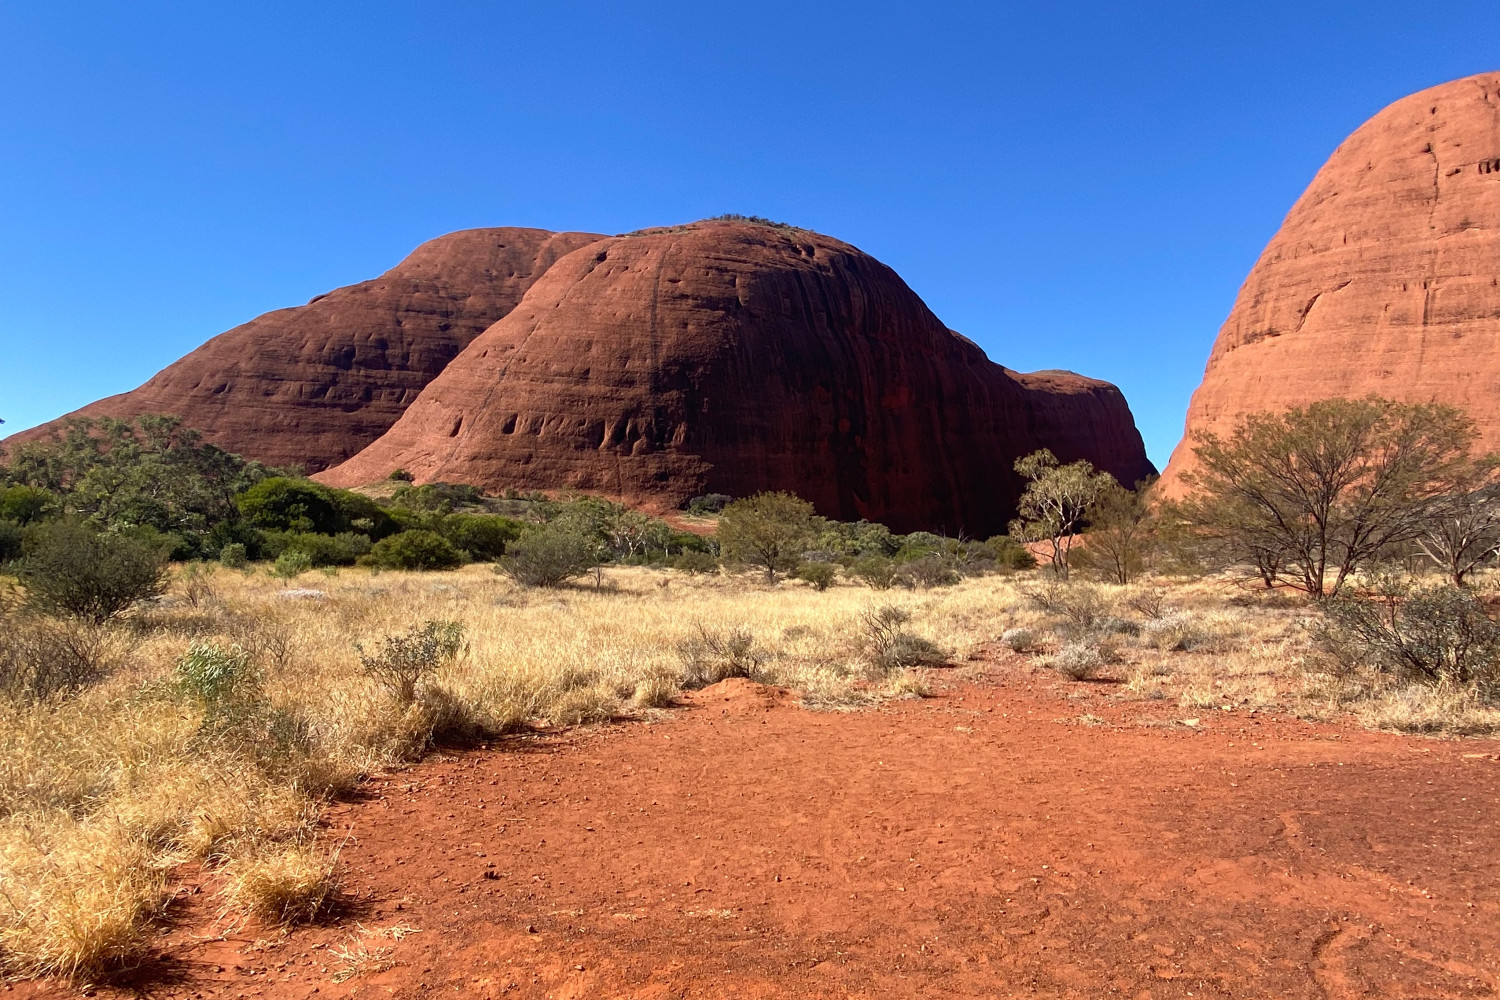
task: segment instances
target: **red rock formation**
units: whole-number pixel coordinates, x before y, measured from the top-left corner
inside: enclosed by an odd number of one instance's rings
[[[705,491],[741,496],[765,489],[789,489],[813,501],[825,516],[882,520],[896,530],[927,529],[984,536],[1004,530],[1020,485],[1011,467],[1015,458],[1045,445],[1064,459],[1086,458],[1130,484],[1151,470],[1127,405],[1114,386],[1061,371],[1018,376],[989,361],[977,346],[946,328],[892,270],[847,244],[811,232],[740,223],[710,222],[601,241],[562,258],[539,279],[516,309],[483,333],[430,384],[385,435],[354,458],[318,477],[332,484],[357,486],[404,467],[422,481],[458,481],[494,488],[577,488],[664,510]]]
[[[1212,350],[1203,381],[1191,400],[1184,440],[1175,451],[1165,477],[1170,492],[1182,492],[1181,474],[1192,467],[1191,436],[1200,430],[1227,434],[1245,414],[1331,398],[1375,394],[1411,402],[1437,401],[1462,407],[1478,422],[1486,449],[1500,449],[1500,218],[1500,74],[1488,73],[1438,86],[1396,102],[1365,123],[1336,150],[1295,205],[1246,280]]]
[[[320,295],[306,305],[267,313],[212,339],[134,390],[93,403],[68,416],[128,417],[145,413],[173,413],[225,449],[275,465],[300,465],[313,472],[348,458],[382,434],[421,391],[476,335],[509,312],[555,259],[603,237],[581,233],[552,233],[537,229],[497,228],[460,231],[427,242],[381,277]],[[55,422],[11,437],[6,444],[48,435]]]

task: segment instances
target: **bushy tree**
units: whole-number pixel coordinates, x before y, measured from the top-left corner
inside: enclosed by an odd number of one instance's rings
[[[1091,510],[1105,490],[1117,484],[1108,473],[1097,472],[1089,462],[1082,460],[1061,466],[1051,450],[1043,449],[1017,460],[1014,469],[1028,481],[1018,503],[1018,517],[1010,524],[1010,535],[1024,542],[1047,541],[1051,550],[1051,565],[1055,573],[1064,578],[1068,577],[1069,567],[1068,558],[1074,537],[1086,524]]]
[[[1474,463],[1452,492],[1436,500],[1416,539],[1417,547],[1457,586],[1464,586],[1468,576],[1500,551],[1500,484],[1496,480],[1496,464],[1486,460]]]
[[[236,501],[239,509],[249,523],[258,528],[293,532],[332,534],[350,529],[349,519],[336,500],[332,490],[310,480],[276,475],[263,480],[241,494]]]
[[[40,487],[17,484],[0,490],[0,521],[7,521],[23,526],[39,521],[61,509],[60,497],[51,491]]]
[[[763,492],[728,504],[721,513],[717,536],[726,559],[763,568],[768,582],[774,582],[778,572],[788,572],[796,566],[816,526],[813,505],[788,492]]]
[[[501,570],[525,586],[557,587],[588,572],[598,564],[598,550],[596,541],[575,528],[565,525],[548,524],[525,529],[498,563]]]
[[[76,618],[97,625],[112,620],[141,600],[163,593],[169,581],[166,556],[161,549],[125,536],[101,533],[81,520],[66,518],[35,525],[26,533],[18,575],[26,589],[28,604],[45,613]]]
[[[1085,546],[1073,556],[1111,581],[1123,585],[1129,584],[1145,567],[1154,543],[1154,520],[1151,497],[1151,482],[1139,483],[1135,490],[1128,490],[1111,481],[1100,493],[1089,515],[1089,529],[1084,536]]]
[[[1468,451],[1476,435],[1472,422],[1452,407],[1435,404],[1404,404],[1371,396],[1362,400],[1330,399],[1276,413],[1253,414],[1244,418],[1227,440],[1206,432],[1196,439],[1197,470],[1184,477],[1192,492],[1176,509],[1194,536],[1220,548],[1232,557],[1255,563],[1266,583],[1281,582],[1320,598],[1338,593],[1352,572],[1382,552],[1417,539],[1447,498],[1462,489],[1469,468]]]
[[[23,443],[11,452],[5,475],[12,484],[48,491],[57,499],[40,512],[41,517],[71,513],[102,529],[144,526],[179,539],[179,557],[194,556],[207,546],[216,527],[239,519],[234,496],[269,475],[266,468],[208,444],[176,418],[149,414],[128,421],[109,418],[70,420],[48,440]],[[36,515],[36,493],[22,502]]]
[[[438,570],[455,568],[463,563],[462,555],[446,538],[435,532],[423,530],[402,532],[385,538],[374,544],[369,554],[361,559],[361,563],[387,569],[416,570]]]

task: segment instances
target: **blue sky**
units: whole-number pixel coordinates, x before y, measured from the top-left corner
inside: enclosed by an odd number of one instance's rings
[[[1167,459],[1213,339],[1248,269],[1312,174],[1345,135],[1388,102],[1425,86],[1500,66],[1500,19],[1490,4],[1148,3],[1109,4],[645,3],[37,4],[0,0],[0,414],[15,431],[140,382],[212,335],[260,313],[381,272],[423,240],[454,229],[502,224],[617,232],[731,212],[770,216],[846,239],[894,266],[942,319],[1012,369],[1070,368],[1122,386],[1157,464]]]

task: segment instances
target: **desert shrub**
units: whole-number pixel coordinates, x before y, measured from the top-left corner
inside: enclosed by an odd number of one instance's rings
[[[219,561],[222,566],[232,569],[244,568],[248,563],[247,547],[242,543],[233,542],[225,545],[220,549]]]
[[[221,708],[231,702],[252,697],[259,691],[261,677],[248,652],[236,645],[222,645],[212,642],[200,641],[192,643],[175,664],[172,680],[175,690],[181,695],[209,709]]]
[[[7,520],[0,520],[0,564],[4,564],[21,556],[23,549],[23,531],[21,525],[13,521]]]
[[[825,591],[833,584],[837,577],[837,565],[830,562],[810,562],[801,563],[795,571],[795,577],[810,584],[818,591]]]
[[[931,641],[907,631],[904,627],[911,619],[910,613],[892,604],[868,609],[860,616],[859,627],[861,645],[872,666],[882,671],[926,665],[937,665],[946,661],[948,653]]]
[[[1061,619],[1064,629],[1073,634],[1086,634],[1110,630],[1116,621],[1111,614],[1112,605],[1101,589],[1093,585],[1077,583],[1064,583],[1055,579],[1049,579],[1043,585],[1021,591],[1023,596],[1037,608]]]
[[[396,468],[387,477],[389,481],[397,482],[410,483],[414,481],[414,475],[407,470],[400,468]]]
[[[308,571],[313,565],[312,557],[305,551],[298,549],[288,549],[280,554],[276,559],[271,570],[271,575],[282,580],[290,580]]]
[[[462,564],[461,554],[447,539],[434,531],[422,530],[409,530],[385,538],[374,544],[370,552],[362,561],[366,564],[388,569],[417,570],[434,570],[451,569]]]
[[[1014,651],[1020,653],[1026,653],[1034,651],[1039,643],[1039,639],[1034,630],[1023,627],[1014,627],[1004,631],[1001,636],[1001,643]]]
[[[961,579],[961,575],[951,559],[945,555],[932,554],[917,558],[903,564],[900,569],[899,577],[910,585],[924,589],[955,584]]]
[[[989,551],[998,567],[1007,571],[1031,569],[1037,565],[1035,558],[1023,544],[1008,535],[998,535],[987,540],[984,545]]]
[[[596,543],[582,532],[549,524],[526,529],[510,547],[499,563],[499,569],[524,586],[557,587],[588,572],[598,561]]]
[[[349,528],[349,520],[340,507],[332,490],[310,480],[281,476],[275,476],[263,480],[247,489],[236,498],[236,503],[242,515],[255,527],[273,530],[300,532],[316,532],[330,535]]]
[[[505,554],[507,545],[519,537],[522,527],[518,522],[496,515],[453,514],[443,520],[442,532],[458,549],[468,552],[474,560],[493,561]]]
[[[375,650],[367,653],[362,645],[356,646],[365,673],[386,688],[400,705],[407,706],[415,702],[418,685],[424,677],[457,658],[466,648],[462,623],[452,621],[430,620],[398,634],[386,636]]]
[[[115,618],[143,599],[160,595],[166,588],[169,578],[165,555],[159,550],[126,537],[101,534],[77,520],[63,519],[32,526],[27,533],[17,573],[27,591],[28,604],[46,613],[75,617],[99,624]]]
[[[695,550],[687,550],[674,557],[670,565],[674,568],[692,575],[703,573],[712,573],[718,570],[718,561],[711,553]]]
[[[118,651],[119,637],[88,621],[59,619],[37,615],[0,613],[0,692],[9,698],[39,700],[73,692],[102,678]]]
[[[358,532],[347,531],[332,535],[321,534],[313,532],[289,532],[267,531],[262,533],[262,548],[267,555],[278,558],[289,552],[303,552],[309,557],[311,567],[353,565],[361,557],[372,551],[372,542],[369,536]]]
[[[1343,595],[1322,604],[1322,619],[1313,631],[1321,647],[1343,666],[1366,665],[1399,678],[1459,688],[1472,688],[1489,698],[1500,688],[1500,627],[1490,618],[1478,597],[1460,587],[1446,586],[1432,589],[1391,594],[1380,600]]]
[[[1085,680],[1094,676],[1107,660],[1106,653],[1097,642],[1072,642],[1065,645],[1049,659],[1049,665],[1064,675],[1074,680]]]
[[[1205,646],[1211,637],[1201,625],[1197,617],[1189,613],[1179,611],[1148,620],[1139,628],[1142,644],[1164,651],[1190,652]]]
[[[206,563],[188,563],[183,567],[179,575],[179,581],[183,596],[193,608],[198,609],[217,599],[217,591],[213,584],[212,572]]]
[[[1142,587],[1131,592],[1125,600],[1126,607],[1149,620],[1162,618],[1167,613],[1166,602],[1167,593],[1164,589],[1156,587]]]
[[[711,493],[691,498],[687,503],[685,508],[689,514],[703,516],[720,513],[725,506],[732,502],[733,498],[725,494]]]
[[[734,628],[718,631],[699,621],[693,634],[677,642],[676,651],[682,664],[681,686],[690,689],[700,688],[731,677],[755,677],[764,659],[764,654],[757,650],[753,633],[744,628]]]
[[[856,560],[851,567],[851,573],[874,590],[889,590],[899,579],[899,568],[894,561],[884,555],[873,555]]]

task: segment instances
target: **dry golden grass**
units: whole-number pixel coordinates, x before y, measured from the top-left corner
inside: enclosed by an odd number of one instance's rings
[[[797,582],[768,588],[755,576],[685,575],[646,569],[608,569],[601,589],[525,590],[479,565],[448,573],[309,573],[287,586],[263,573],[217,569],[183,581],[164,601],[135,617],[128,650],[107,680],[70,699],[38,704],[0,702],[0,950],[8,972],[94,976],[132,960],[157,916],[173,866],[199,860],[222,872],[228,909],[278,922],[312,917],[336,889],[335,869],[317,835],[322,804],[367,773],[418,758],[433,742],[541,725],[570,726],[661,710],[687,685],[735,674],[794,689],[807,708],[840,711],[928,693],[923,673],[874,664],[864,630],[870,610],[893,604],[911,616],[901,628],[944,650],[955,665],[984,648],[1010,655],[1000,636],[1017,627],[1033,632],[1023,660],[1037,670],[1072,637],[1059,616],[1025,597],[1034,577],[984,577],[929,591],[876,591],[843,583],[821,593]],[[1392,688],[1323,673],[1300,622],[1312,613],[1303,604],[1243,591],[1226,580],[1157,582],[1163,593],[1141,601],[1142,588],[1096,587],[1095,596],[1112,610],[1101,673],[1122,680],[1114,697],[1173,702],[1195,711],[1240,706],[1355,715],[1372,725],[1421,732],[1500,732],[1500,713],[1442,692]],[[413,703],[403,706],[363,670],[355,647],[430,619],[462,623],[468,651],[425,678]],[[249,654],[259,681],[251,696],[217,710],[186,696],[173,679],[176,662],[194,641],[238,646]]]

